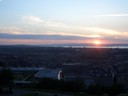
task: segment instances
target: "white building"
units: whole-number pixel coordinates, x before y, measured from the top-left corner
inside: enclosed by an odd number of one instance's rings
[[[45,68],[36,73],[34,77],[39,78],[47,78],[58,79],[58,75],[60,71],[60,69],[47,69]]]

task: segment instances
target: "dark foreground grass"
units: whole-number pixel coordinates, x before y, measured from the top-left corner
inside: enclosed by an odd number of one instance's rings
[[[91,96],[93,95],[88,95],[84,93],[74,93],[62,92],[63,93],[59,92],[53,92],[49,91],[51,92],[46,91],[48,92],[44,91],[46,92],[40,91],[32,91],[34,92],[30,92],[22,95],[23,96],[54,96],[56,94],[58,96]]]

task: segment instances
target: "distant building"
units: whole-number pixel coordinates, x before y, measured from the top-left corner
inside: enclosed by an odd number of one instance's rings
[[[110,68],[112,69],[107,68],[99,67],[101,66],[95,67],[95,65],[88,64],[76,63],[66,63],[68,64],[63,64],[62,67],[62,71],[64,75],[65,80],[71,80],[79,78],[80,79],[84,80],[85,84],[88,85],[94,84],[98,83],[104,85],[111,85],[115,82],[117,74],[116,70],[112,67]]]
[[[66,64],[63,64],[62,67],[62,71],[64,75],[65,80],[73,80],[78,78],[79,79],[85,80],[83,81],[88,85],[94,84],[95,81],[94,80],[89,71],[87,67],[87,65],[80,63],[70,63]]]

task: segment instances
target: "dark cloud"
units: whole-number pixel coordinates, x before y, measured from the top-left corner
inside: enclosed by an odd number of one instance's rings
[[[86,44],[84,43],[89,44],[94,44],[92,43],[94,40],[98,40],[102,42],[102,45],[107,44],[112,44],[110,45],[117,44],[128,44],[127,41],[128,43],[128,39],[126,38],[121,38],[109,37],[95,38],[85,37],[75,36],[71,36],[55,35],[31,35],[21,34],[23,35],[19,34],[21,35],[17,34],[10,34],[0,33],[0,43],[2,44],[6,44],[4,43],[11,44],[13,43],[18,44],[22,44],[20,43],[25,44],[23,43],[28,44],[38,44],[36,43],[41,44],[57,44],[70,43],[68,44],[72,43],[76,44],[80,43],[79,44],[81,43]]]
[[[4,33],[0,34],[0,38],[3,39],[31,39],[44,40],[80,40],[89,39],[86,37],[74,36],[70,36],[56,35],[24,35],[10,34],[2,34]]]

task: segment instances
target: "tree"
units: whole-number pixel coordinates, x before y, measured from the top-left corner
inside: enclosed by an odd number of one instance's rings
[[[5,66],[5,62],[1,60],[0,61],[0,67],[4,67]]]
[[[77,80],[67,81],[61,80],[57,80],[50,78],[44,78],[42,79],[41,79],[37,85],[36,84],[37,88],[38,88],[50,90],[57,90],[61,91],[76,92],[80,92],[84,91],[85,87],[84,81],[83,80],[75,79]]]
[[[84,91],[85,87],[85,84],[83,80],[77,79],[76,80],[66,81],[65,80],[62,84],[61,90],[63,91],[76,92],[80,92]]]
[[[90,85],[87,89],[86,92],[87,90],[87,93],[96,95],[100,95],[103,94],[103,88],[104,90],[103,86],[102,86],[98,84],[94,85]]]
[[[39,81],[38,85],[37,83],[37,88],[46,89],[52,90],[56,90],[58,86],[59,82],[58,80],[55,80],[51,78],[43,78],[40,80]]]
[[[12,93],[12,89],[13,81],[14,77],[13,79],[14,75],[13,77],[13,71],[12,73],[11,69],[7,68],[2,68],[1,72],[0,73],[0,80],[1,82],[0,83],[1,87],[6,87],[4,86],[8,87],[9,91],[9,93]]]
[[[115,96],[124,92],[124,86],[121,84],[113,84],[110,88],[109,92],[108,92],[111,96]]]

